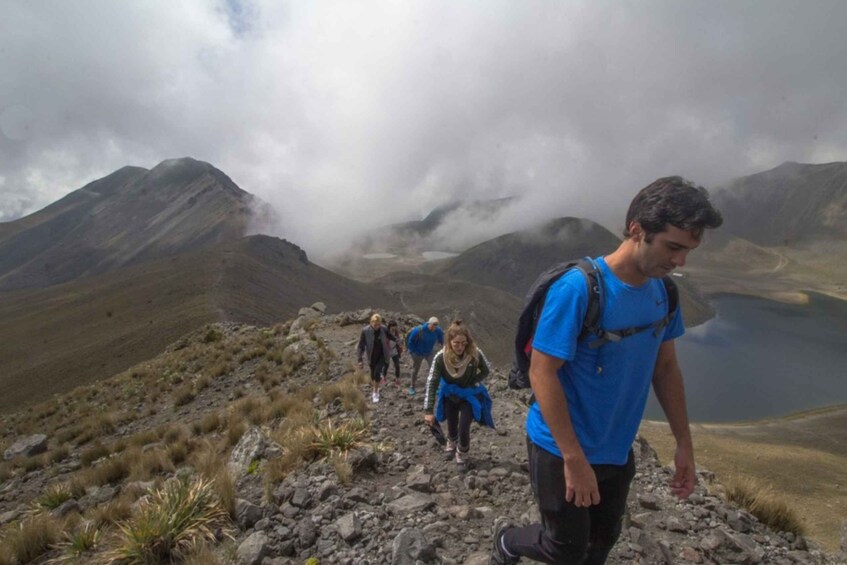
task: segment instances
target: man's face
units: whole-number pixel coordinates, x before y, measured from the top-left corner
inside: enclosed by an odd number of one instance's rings
[[[432,323],[431,323],[427,325],[428,330],[430,331],[434,331],[437,326],[438,328],[438,324]]]
[[[634,235],[637,244],[636,259],[639,271],[644,275],[651,278],[661,278],[669,274],[676,268],[684,266],[689,252],[698,247],[700,243],[700,239],[688,231],[668,225],[665,231],[654,234],[649,242],[646,234],[639,225]]]
[[[370,321],[370,326],[375,330],[379,328],[381,324],[380,325],[380,320],[376,319],[374,319]]]

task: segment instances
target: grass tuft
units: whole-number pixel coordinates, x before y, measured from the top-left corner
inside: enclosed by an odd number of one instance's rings
[[[47,513],[40,513],[34,515],[18,524],[9,525],[4,528],[0,545],[0,563],[4,564],[28,563],[33,561],[47,552],[52,544],[56,543],[59,539],[60,522]]]
[[[215,531],[228,526],[229,518],[215,492],[214,482],[203,478],[192,482],[170,481],[162,489],[155,492],[140,507],[138,513],[129,520],[119,525],[120,533],[117,540],[117,546],[107,555],[113,563],[140,564],[179,561],[192,552],[204,541],[215,542]]]
[[[69,486],[65,484],[54,484],[46,489],[35,501],[36,507],[51,510],[57,508],[67,501],[73,498],[73,494]]]
[[[763,487],[750,478],[731,479],[726,487],[726,496],[727,500],[745,508],[761,522],[778,531],[789,532],[798,535],[804,535],[806,528],[799,516],[791,507],[777,496],[770,486]]]

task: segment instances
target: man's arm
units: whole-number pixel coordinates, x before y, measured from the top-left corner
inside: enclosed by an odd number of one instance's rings
[[[600,503],[600,498],[596,476],[584,453],[573,428],[569,413],[566,396],[557,375],[558,370],[565,361],[533,349],[531,357],[530,378],[532,389],[542,414],[564,458],[564,470],[566,486],[566,500],[578,507],[586,507]]]
[[[654,391],[667,419],[677,444],[674,460],[676,470],[671,483],[671,491],[680,498],[687,498],[693,491],[696,481],[696,474],[692,440],[689,425],[683,380],[681,371],[676,358],[674,340],[661,343],[652,381]]]

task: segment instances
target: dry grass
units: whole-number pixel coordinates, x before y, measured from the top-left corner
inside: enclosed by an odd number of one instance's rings
[[[40,513],[32,516],[19,523],[7,525],[0,533],[0,565],[8,565],[28,563],[33,561],[47,552],[50,546],[58,541],[61,528],[60,522],[48,514]]]
[[[80,455],[80,462],[83,466],[88,467],[94,462],[110,454],[111,450],[100,442],[96,442],[96,443],[82,451]]]
[[[90,513],[90,517],[95,527],[100,528],[108,527],[128,519],[132,514],[131,502],[132,503],[131,497],[122,494],[120,497],[116,498],[104,505],[98,505],[93,508]]]
[[[211,412],[204,415],[202,419],[193,423],[192,428],[194,435],[201,435],[219,431],[223,428],[224,421],[219,412]]]
[[[189,552],[182,561],[183,565],[223,565],[223,563],[214,552],[209,544],[200,542],[198,546]]]
[[[790,532],[797,535],[804,535],[806,531],[805,526],[795,510],[790,507],[782,498],[777,495],[771,486],[761,486],[755,480],[748,478],[733,478],[726,485],[726,496],[727,500],[745,508],[761,522],[777,531]]]
[[[764,421],[738,424],[691,424],[698,465],[716,473],[719,479],[737,476],[752,477],[764,484],[771,485],[779,495],[798,515],[807,529],[807,536],[824,545],[828,551],[838,551],[841,525],[847,518],[847,492],[844,488],[844,470],[847,466],[847,406],[842,408]],[[666,463],[673,461],[674,443],[666,423],[644,421],[640,432],[658,452],[662,461]]]

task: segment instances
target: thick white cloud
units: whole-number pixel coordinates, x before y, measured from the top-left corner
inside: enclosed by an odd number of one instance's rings
[[[662,174],[682,174],[706,186],[791,161],[844,160],[847,150],[845,99],[847,42],[840,28],[847,19],[847,4],[840,2],[586,2],[438,1],[330,2],[226,1],[64,2],[0,0],[0,222],[40,208],[71,190],[127,164],[150,167],[167,158],[190,156],[213,163],[243,187],[275,205],[284,221],[280,233],[315,254],[335,248],[359,230],[416,216],[452,197],[528,196],[514,225],[562,214],[590,216],[614,227],[634,191]]]

